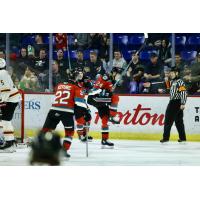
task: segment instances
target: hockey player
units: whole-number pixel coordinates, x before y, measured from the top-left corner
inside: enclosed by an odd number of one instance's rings
[[[74,72],[70,74],[70,80],[66,83],[59,83],[55,90],[55,98],[53,103],[48,114],[42,130],[45,133],[55,129],[58,124],[60,121],[63,123],[65,131],[65,137],[63,142],[63,146],[65,153],[66,157],[70,157],[69,153],[68,155],[68,149],[69,151],[71,145],[73,134],[74,136],[74,109],[75,105],[86,113],[88,112],[86,101],[85,102],[84,95],[80,87],[78,87],[77,82],[79,78],[79,74],[76,70]]]
[[[6,70],[6,62],[4,59],[0,58],[0,98],[1,118],[1,125],[0,125],[3,129],[3,135],[0,136],[1,137],[0,141],[0,150],[7,150],[10,152],[14,152],[13,144],[15,140],[14,135],[14,128],[11,122],[12,118],[13,118],[14,112],[18,104],[21,100],[21,95],[18,90],[15,86],[10,76]]]
[[[102,143],[102,148],[107,147],[114,147],[114,145],[112,142],[108,141],[109,136],[109,132],[108,121],[110,121],[116,124],[119,124],[119,120],[117,118],[117,108],[119,100],[119,98],[117,95],[113,94],[113,85],[109,75],[107,74],[103,74],[105,75],[98,75],[98,77],[94,85],[93,90],[89,93],[88,98],[88,104],[92,105],[97,108],[100,117],[102,121],[102,138],[101,145]]]
[[[85,137],[87,136],[86,132],[89,132],[89,127],[91,119],[91,117],[89,107],[88,108],[86,113],[80,106],[75,105],[74,111],[75,115],[75,117],[77,125],[77,133],[79,137],[79,139],[83,142],[84,142],[88,139],[88,141],[92,141],[93,137],[88,135],[88,138]],[[81,89],[83,94],[85,95],[89,92],[87,91],[92,88],[92,84],[88,77],[84,76],[82,69],[78,68],[80,69],[77,69],[78,73],[79,73],[78,78],[78,85]]]

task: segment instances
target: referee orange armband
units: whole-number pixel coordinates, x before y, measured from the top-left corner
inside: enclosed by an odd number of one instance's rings
[[[186,87],[184,86],[180,86],[178,90],[179,92],[186,91]]]

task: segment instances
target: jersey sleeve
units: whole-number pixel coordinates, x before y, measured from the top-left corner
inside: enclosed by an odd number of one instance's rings
[[[1,71],[0,74],[1,72],[0,79],[0,95],[1,101],[6,102],[8,99],[10,95],[11,91],[14,87],[14,84],[10,76],[7,71],[3,70],[5,71]]]
[[[77,87],[75,90],[75,96],[74,100],[76,105],[86,109],[88,108],[85,98],[85,95],[83,90],[82,89],[82,88]]]

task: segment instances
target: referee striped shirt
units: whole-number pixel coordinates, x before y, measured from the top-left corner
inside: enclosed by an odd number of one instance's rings
[[[176,79],[171,81],[170,92],[170,100],[176,100],[180,99],[181,100],[181,104],[184,105],[186,104],[187,96],[187,92],[185,84],[181,79]]]

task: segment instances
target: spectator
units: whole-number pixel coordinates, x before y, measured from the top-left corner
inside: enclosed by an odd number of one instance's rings
[[[72,68],[74,69],[81,68],[83,70],[86,65],[86,62],[84,60],[83,52],[80,50],[79,49],[76,53],[76,60],[72,62]]]
[[[197,55],[196,59],[196,63],[200,63],[200,51]]]
[[[130,89],[129,93],[132,94],[140,94],[143,90],[143,82],[140,80],[136,79],[135,75],[133,73],[132,77],[132,81],[130,82],[130,86],[129,84]]]
[[[31,61],[32,60],[28,59],[27,49],[24,47],[23,46],[20,50],[20,54],[18,58],[17,57],[17,61],[16,63],[18,66],[18,70],[22,71],[24,72],[26,68],[23,67],[28,65],[29,66],[31,65]]]
[[[175,58],[175,63],[176,67],[180,70],[180,74],[184,69],[184,67],[186,64],[181,58],[181,57],[179,53],[176,53]]]
[[[36,73],[36,74],[45,73],[47,70],[48,72],[49,67],[49,63],[47,57],[46,50],[44,49],[40,49],[39,53],[39,57],[35,59],[35,63],[34,67],[33,67]]]
[[[66,77],[68,73],[69,75],[69,65],[67,61],[64,57],[64,53],[62,49],[59,49],[57,52],[57,57],[56,61],[57,61],[60,73],[60,74],[64,75],[65,73]]]
[[[164,62],[168,59],[171,58],[171,47],[168,40],[167,39],[163,39],[161,43],[161,45],[159,49],[159,59],[163,62]]]
[[[14,84],[17,89],[21,89],[19,87],[19,82],[20,82],[18,78],[16,77],[14,78],[12,78]]]
[[[117,68],[122,71],[127,65],[126,61],[125,60],[122,56],[121,52],[119,50],[115,50],[114,53],[114,58],[112,64],[112,69],[115,68]],[[108,65],[110,68],[110,64],[108,61]]]
[[[6,59],[5,51],[4,50],[0,50],[0,58],[3,58],[5,61]]]
[[[170,68],[165,68],[164,71],[164,75],[163,79],[160,83],[156,84],[154,85],[156,86],[151,87],[151,93],[157,93],[161,94],[168,93],[170,88],[170,82],[169,84],[170,80]]]
[[[142,92],[143,88],[143,81],[144,71],[144,67],[140,64],[139,57],[137,54],[133,53],[132,58],[132,62],[128,70],[128,71],[130,74],[130,76],[132,79],[129,86],[130,86],[130,93],[133,94],[137,94]]]
[[[156,53],[152,53],[150,58],[150,62],[146,65],[144,72],[144,76],[145,80],[144,78],[145,83],[143,84],[145,88],[143,92],[148,93],[150,92],[149,89],[152,83],[159,82],[161,81],[161,74],[163,69],[161,68],[163,68],[161,62],[160,60],[159,62],[158,55]]]
[[[98,33],[90,33],[91,40],[91,44],[90,48],[93,49],[99,49],[99,48],[101,44],[100,38]]]
[[[129,68],[125,75],[122,78],[121,77],[121,76],[121,74],[119,73],[117,68],[114,68],[112,71],[113,80],[116,81],[118,80],[121,78],[121,80],[121,82],[120,80],[118,85],[117,83],[117,86],[115,90],[115,93],[122,94],[126,94],[130,93],[130,88],[131,76],[131,72],[132,68]]]
[[[23,46],[20,50],[20,54],[18,59],[17,57],[17,59],[14,66],[14,72],[19,80],[21,80],[22,76],[24,73],[27,67],[28,66],[33,67],[34,65],[34,58],[35,60],[33,53],[34,55],[34,50],[32,46],[30,45],[28,45],[28,48],[29,52],[26,51],[28,50],[24,47]]]
[[[90,47],[91,45],[91,37],[89,33],[77,33],[76,35],[75,33],[75,37],[74,44],[77,49],[79,49],[84,50]]]
[[[62,49],[64,51],[68,50],[67,49],[67,34],[61,33],[57,33],[55,37],[56,47],[57,51],[58,49]]]
[[[37,76],[35,74],[28,66],[25,71],[24,75],[20,81],[19,83],[19,87],[18,88],[23,90],[24,91],[37,91],[41,90],[39,88]]]
[[[104,74],[105,72],[104,67],[103,69],[103,64],[101,60],[97,58],[97,53],[95,51],[91,51],[90,54],[90,59],[87,63],[86,61],[86,66],[84,68],[85,75],[90,77],[93,80],[95,80],[97,74]]]
[[[133,52],[132,55],[132,62],[129,67],[132,68],[132,71],[137,67],[141,66],[141,63],[139,59],[139,55],[137,54],[135,53],[137,52]]]
[[[64,73],[62,77],[62,74],[59,73],[60,69],[59,71],[59,66],[57,61],[53,61],[52,66],[52,77],[53,83],[53,87],[54,89],[57,84],[62,82],[67,81],[67,78],[65,74]]]
[[[55,59],[52,63],[52,81],[53,91],[58,83],[66,82],[67,80],[66,76],[62,76],[62,74],[60,72],[58,63]],[[48,75],[44,77],[43,85],[43,89],[44,91],[48,91],[49,85],[49,75]],[[49,74],[48,71],[47,73]]]
[[[35,56],[38,57],[40,52],[40,49],[47,49],[47,45],[45,43],[44,45],[42,34],[36,34],[35,39],[35,44],[33,45],[35,50]]]
[[[150,58],[150,62],[147,65],[144,72],[144,76],[146,80],[151,82],[160,80],[162,69],[162,65],[158,58],[158,55],[156,53],[152,53]]]
[[[99,35],[100,39],[100,46],[98,50],[99,50],[99,57],[105,61],[108,59],[108,54],[109,56],[108,52],[109,42],[108,34],[104,33],[100,33]]]
[[[30,67],[34,67],[35,65],[35,52],[34,48],[30,45],[29,44],[27,48],[28,56],[28,62]]]

